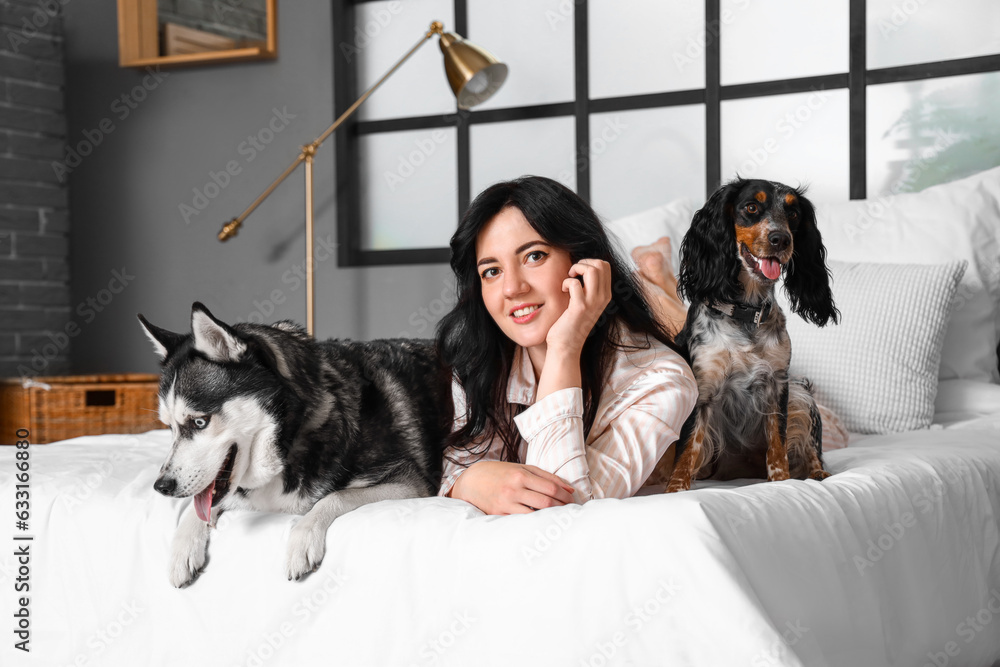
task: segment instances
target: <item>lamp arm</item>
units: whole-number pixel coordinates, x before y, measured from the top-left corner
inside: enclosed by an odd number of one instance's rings
[[[372,86],[335,120],[333,124],[311,143],[303,146],[301,152],[291,164],[245,211],[225,224],[218,235],[219,241],[225,241],[234,236],[243,222],[273,191],[282,182],[302,163],[313,156],[321,144],[348,118],[356,111],[361,104],[428,40],[436,34],[441,35],[443,31],[443,25],[439,21],[434,21],[424,36],[406,53]]]
[[[426,34],[399,60],[371,87],[367,91],[336,119],[334,123],[316,139],[313,143],[317,148],[351,115],[355,112],[358,107],[428,40],[436,34],[440,35],[444,32],[442,22],[434,21]]]

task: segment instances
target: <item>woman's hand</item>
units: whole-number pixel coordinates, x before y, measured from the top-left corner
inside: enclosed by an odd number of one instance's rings
[[[546,337],[547,356],[552,350],[570,357],[574,355],[578,357],[588,336],[611,300],[611,267],[607,261],[595,259],[582,259],[570,267],[568,278],[563,281],[562,290],[569,293],[570,299],[567,308],[550,328]],[[576,278],[582,276],[582,281]]]
[[[481,461],[471,465],[457,480],[448,495],[471,503],[487,514],[500,515],[526,513],[539,509],[572,503],[573,488],[559,477],[535,466],[496,461]]]
[[[581,386],[581,357],[583,346],[611,299],[611,269],[608,262],[595,259],[583,259],[570,267],[569,277],[563,281],[562,289],[569,292],[570,298],[567,308],[551,326],[547,334],[543,364],[536,391],[536,402],[561,389]]]

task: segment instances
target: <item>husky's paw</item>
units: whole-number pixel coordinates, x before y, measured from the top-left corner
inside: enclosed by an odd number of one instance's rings
[[[183,521],[173,539],[169,571],[170,583],[177,588],[182,588],[192,584],[200,574],[207,562],[207,550],[209,534],[209,526],[199,521],[197,524]]]
[[[289,580],[298,580],[319,568],[325,555],[326,527],[320,522],[315,521],[309,516],[305,516],[292,528],[288,543],[287,560],[287,575]]]

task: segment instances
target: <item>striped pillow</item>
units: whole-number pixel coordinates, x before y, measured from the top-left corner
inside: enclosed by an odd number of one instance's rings
[[[860,433],[884,433],[926,428],[933,419],[942,347],[954,295],[967,266],[966,260],[934,265],[850,263],[830,261],[834,299],[842,315],[840,323],[818,328],[790,312],[785,294],[779,293],[778,300],[787,317],[787,327],[792,344],[791,375],[807,377],[813,383],[817,400],[840,415],[849,431]]]

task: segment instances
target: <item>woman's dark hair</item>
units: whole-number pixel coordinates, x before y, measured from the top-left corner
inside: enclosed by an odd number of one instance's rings
[[[437,326],[437,346],[444,362],[451,366],[466,394],[466,423],[448,437],[448,446],[471,450],[481,437],[483,452],[495,436],[503,441],[503,461],[517,461],[519,437],[507,399],[507,386],[516,347],[492,319],[483,302],[476,250],[479,232],[506,207],[516,207],[547,243],[567,251],[573,263],[585,258],[605,259],[611,266],[612,299],[584,344],[581,359],[585,438],[590,431],[616,350],[633,347],[625,344],[623,334],[630,332],[653,338],[677,351],[670,335],[655,318],[636,279],[618,253],[593,209],[572,191],[556,181],[544,177],[528,176],[511,181],[498,183],[481,192],[471,204],[451,239],[451,266],[456,277],[457,305]]]

